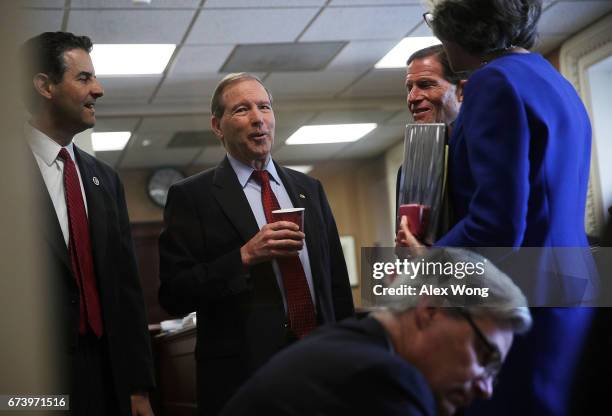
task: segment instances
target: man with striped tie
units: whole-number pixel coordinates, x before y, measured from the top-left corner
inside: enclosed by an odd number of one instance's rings
[[[282,167],[273,161],[270,154],[274,140],[275,120],[271,95],[259,79],[248,73],[226,75],[213,94],[211,109],[211,128],[228,152],[219,165],[176,184],[170,189],[164,216],[165,227],[160,238],[160,303],[170,314],[181,315],[196,310],[198,314],[197,345],[198,406],[200,415],[215,415],[244,381],[273,355],[284,347],[305,336],[318,325],[336,321],[352,315],[354,311],[347,271],[335,222],[321,184],[316,180],[296,171]],[[281,208],[304,208],[304,232],[293,222],[273,220],[272,211]]]
[[[123,186],[114,170],[77,147],[73,142],[74,135],[94,126],[96,100],[103,96],[103,89],[96,77],[90,54],[93,42],[87,37],[64,32],[46,32],[27,41],[22,47],[23,63],[26,82],[24,86],[26,106],[32,115],[23,132],[33,153],[32,167],[36,186],[40,187],[38,204],[45,215],[41,232],[42,254],[48,254],[47,273],[42,277],[52,288],[49,294],[56,307],[54,332],[60,342],[58,360],[64,367],[60,369],[67,379],[66,390],[56,392],[69,395],[71,415],[103,416],[110,415],[153,415],[147,393],[154,387],[152,357],[143,298],[135,259]]]

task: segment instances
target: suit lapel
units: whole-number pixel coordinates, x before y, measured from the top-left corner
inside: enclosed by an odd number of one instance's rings
[[[320,237],[318,231],[322,224],[316,215],[317,209],[314,203],[313,196],[309,194],[303,186],[297,181],[282,167],[275,163],[276,169],[285,187],[294,207],[299,208],[305,208],[304,215],[304,228],[306,244],[308,251],[313,281],[316,291],[320,291],[321,278],[322,274]]]
[[[244,241],[247,242],[259,231],[259,227],[250,207],[249,203],[243,191],[236,175],[226,156],[223,161],[216,168],[213,180],[213,194],[227,216],[238,231]]]
[[[107,232],[107,213],[106,211],[108,203],[105,197],[107,184],[102,181],[92,158],[79,149],[75,145],[74,150],[82,181],[87,201],[87,210],[93,256],[95,265],[101,265],[105,261],[104,254],[106,252]]]
[[[34,185],[37,189],[35,196],[37,203],[36,205],[40,207],[43,218],[42,228],[45,239],[51,248],[56,257],[71,271],[72,267],[68,251],[55,209],[47,188],[35,158],[28,146],[28,152],[30,156],[28,160],[31,162],[31,170],[34,174]]]

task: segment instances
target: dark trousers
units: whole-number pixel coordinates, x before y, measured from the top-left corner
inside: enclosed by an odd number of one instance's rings
[[[93,334],[80,335],[73,361],[72,384],[72,392],[70,399],[71,415],[76,416],[103,416],[118,415],[119,413],[114,385],[112,378],[112,372],[107,350],[105,338],[97,339]]]

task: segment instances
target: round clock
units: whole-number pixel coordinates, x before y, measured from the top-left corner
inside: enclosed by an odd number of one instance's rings
[[[161,207],[165,206],[169,189],[171,185],[186,177],[179,170],[172,168],[162,168],[164,169],[159,169],[154,172],[149,179],[147,190],[149,196],[155,204]]]

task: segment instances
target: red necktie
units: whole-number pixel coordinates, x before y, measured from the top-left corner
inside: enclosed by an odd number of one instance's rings
[[[79,179],[75,164],[66,149],[62,148],[58,156],[64,161],[64,168],[63,175],[65,191],[65,196],[69,222],[69,250],[71,258],[72,268],[80,294],[80,305],[79,332],[84,335],[87,331],[87,323],[98,339],[102,335],[103,329],[100,303],[93,266],[93,260],[88,222]]]
[[[290,257],[288,258],[278,258],[277,260],[281,273],[286,294],[288,312],[289,324],[292,331],[298,338],[302,338],[312,331],[316,326],[316,321],[314,308],[310,292],[302,264],[299,257]],[[262,202],[266,219],[268,223],[272,223],[272,211],[280,209],[279,204],[270,186],[269,175],[267,171],[256,171],[253,172],[253,177],[261,186]]]

